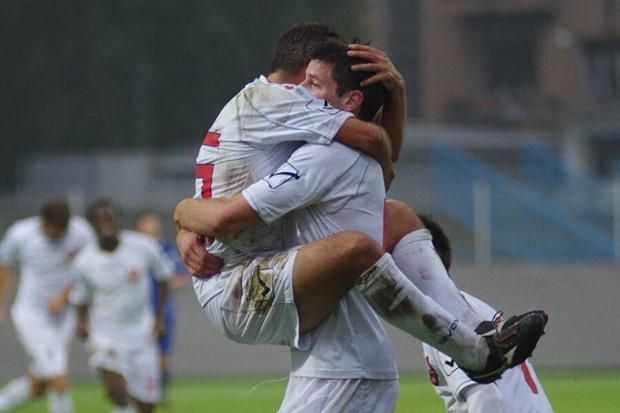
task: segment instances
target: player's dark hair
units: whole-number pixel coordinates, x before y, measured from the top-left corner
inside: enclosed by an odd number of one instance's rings
[[[419,214],[419,218],[432,235],[432,242],[435,249],[442,261],[447,271],[451,268],[452,254],[450,240],[444,230],[437,221],[430,216],[429,215]]]
[[[100,209],[109,209],[113,211],[116,216],[118,217],[119,211],[114,202],[109,199],[105,199],[100,199],[93,202],[88,206],[86,213],[86,218],[91,224],[95,224],[94,223],[97,213]]]
[[[71,213],[69,206],[66,201],[62,200],[50,200],[43,205],[39,214],[46,223],[63,229],[67,228],[70,218]]]
[[[346,44],[346,40],[332,30],[328,25],[314,22],[300,22],[294,25],[281,35],[274,49],[273,58],[269,72],[270,73],[280,70],[290,74],[297,73],[307,65],[311,59],[311,54],[319,47],[323,45],[327,42],[334,41]]]
[[[361,120],[372,121],[380,107],[384,104],[387,92],[382,84],[378,83],[368,86],[361,86],[361,82],[373,76],[376,72],[362,71],[352,71],[351,66],[357,64],[368,62],[363,59],[347,56],[348,44],[330,42],[325,44],[319,48],[312,54],[312,58],[332,65],[332,75],[337,85],[336,94],[340,96],[349,91],[360,90],[364,95],[364,99],[357,115]]]

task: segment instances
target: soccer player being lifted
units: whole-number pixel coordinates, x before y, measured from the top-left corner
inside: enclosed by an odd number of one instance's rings
[[[480,381],[495,379],[505,369],[530,353],[543,331],[547,315],[537,311],[513,318],[500,328],[503,332],[483,337],[420,291],[398,268],[379,243],[383,224],[384,177],[374,171],[369,200],[364,209],[356,209],[358,216],[362,211],[368,214],[366,222],[353,228],[337,228],[348,232],[340,232],[277,255],[272,254],[277,244],[268,245],[270,239],[280,239],[278,226],[264,227],[283,211],[311,205],[310,201],[297,207],[298,200],[287,195],[277,198],[284,206],[271,206],[262,211],[260,204],[268,205],[270,198],[259,195],[249,203],[250,192],[227,198],[182,201],[174,215],[181,230],[179,244],[182,249],[187,230],[210,237],[217,236],[213,251],[224,256],[226,267],[215,277],[195,281],[195,289],[207,315],[231,339],[249,344],[284,343],[295,349],[304,350],[306,333],[318,327],[338,306],[341,299],[354,290],[386,320],[404,330],[449,352]],[[251,161],[265,158],[265,153],[257,153],[256,145],[249,145],[230,133],[247,132],[243,137],[246,141],[254,131],[258,140],[266,131],[281,139],[286,133],[307,132],[331,142],[335,127],[325,128],[331,121],[344,127],[349,118],[342,120],[342,112],[313,97],[304,89],[262,83],[248,88],[231,101],[232,112],[226,116],[226,107],[205,140],[205,153],[216,147],[215,156],[198,166],[210,175],[201,176],[202,184],[197,186],[202,195],[221,196],[230,180],[218,181],[219,175],[238,178],[241,186],[248,181],[247,171],[251,171]],[[332,181],[304,178],[289,160],[280,171],[259,183],[268,195],[273,190],[283,194],[297,184],[308,184],[309,190]],[[314,116],[327,115],[324,123],[308,122],[308,117],[303,118],[305,129],[293,125],[279,129],[287,121],[293,121],[296,108],[315,109]],[[240,155],[239,173],[235,174],[233,155]],[[246,119],[235,119],[242,127],[235,127],[232,120],[240,111]],[[276,110],[274,95],[283,98],[283,106]],[[342,167],[337,160],[319,171]],[[370,48],[358,46],[357,50],[365,54],[372,53]],[[257,120],[272,122],[268,125],[250,125]],[[311,83],[303,83],[323,99]],[[353,93],[358,104],[363,101],[358,94]],[[198,161],[209,159],[202,152]],[[341,109],[356,110],[355,104]],[[336,90],[326,89],[330,94],[337,95]],[[208,191],[204,190],[204,182],[209,182]],[[313,191],[305,191],[301,195],[309,196]],[[315,193],[313,201],[322,201]],[[319,157],[305,157],[306,162]],[[312,126],[323,130],[314,133]],[[229,189],[228,195],[240,188]],[[406,256],[408,248],[400,248]],[[373,231],[372,237],[363,231]],[[424,240],[431,241],[427,232]],[[225,163],[220,156],[228,156]]]

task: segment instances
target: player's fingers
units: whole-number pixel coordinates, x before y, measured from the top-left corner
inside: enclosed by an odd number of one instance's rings
[[[214,256],[210,254],[203,248],[195,249],[191,260],[192,272],[193,275],[199,278],[207,278],[219,272],[223,265],[223,261],[221,258]]]
[[[385,76],[385,75],[381,73],[377,73],[361,82],[361,86],[366,86],[371,85],[376,83],[380,83],[384,80]]]
[[[379,83],[382,83],[388,92],[392,90],[397,83],[397,79],[392,76],[385,73],[376,73],[376,74],[366,79],[361,82],[361,86],[367,86]]]
[[[360,51],[355,51],[349,50],[347,53],[348,56],[375,63],[386,65],[390,65],[391,63],[390,59],[385,54],[381,53]]]
[[[382,57],[371,55],[366,55],[364,56],[349,56],[351,57],[355,57],[359,58],[364,61],[366,62],[362,63],[359,63],[353,66],[373,65],[378,65],[382,67],[393,67],[393,66],[392,62],[388,59]]]
[[[195,275],[201,272],[201,262],[199,254],[199,251],[193,247],[188,249],[184,249],[181,255],[182,260],[189,272]]]
[[[387,53],[375,48],[368,45],[358,44],[350,44],[348,47],[350,56],[354,56],[358,57],[371,55],[382,56],[383,58],[387,58]]]
[[[397,79],[402,76],[399,73],[391,62],[376,62],[372,63],[368,63],[360,63],[352,65],[351,68],[352,71],[364,71],[371,72],[384,73]]]

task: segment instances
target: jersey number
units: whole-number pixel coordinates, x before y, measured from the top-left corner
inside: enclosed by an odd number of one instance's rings
[[[198,164],[196,167],[195,179],[202,179],[201,190],[201,195],[203,199],[207,199],[212,197],[212,189],[214,164]],[[219,139],[221,135],[218,133],[208,132],[203,141],[203,145],[215,147],[219,147]]]

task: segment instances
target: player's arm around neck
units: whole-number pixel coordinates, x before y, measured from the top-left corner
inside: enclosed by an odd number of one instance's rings
[[[384,128],[376,124],[359,120],[355,118],[349,118],[344,123],[335,136],[335,139],[344,144],[357,148],[371,156],[377,160],[382,165],[391,161],[392,157],[392,150],[391,141],[389,136]]]
[[[178,229],[184,229],[203,236],[212,237],[228,234],[233,234],[251,227],[260,221],[258,214],[253,210],[242,195],[240,194],[231,197],[206,199],[186,199],[180,202],[177,206],[174,213],[174,219]]]
[[[406,120],[406,100],[404,90],[404,88],[395,90],[388,94],[388,97],[381,111],[381,125],[383,126],[391,140],[392,148],[392,162],[397,162],[402,146],[404,137]]]
[[[378,161],[383,170],[386,189],[389,188],[390,184],[394,177],[394,170],[391,139],[384,128],[376,124],[359,120],[355,118],[348,118],[336,134],[335,139],[342,143],[359,149],[363,152],[371,156]]]

